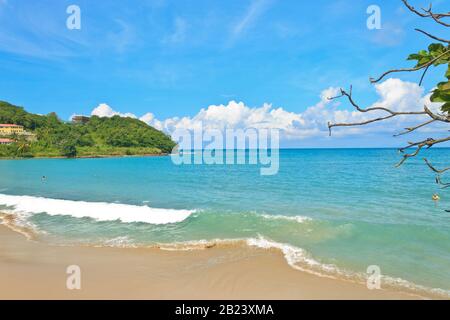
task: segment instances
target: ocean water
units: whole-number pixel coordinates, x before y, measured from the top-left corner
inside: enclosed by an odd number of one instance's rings
[[[441,294],[450,296],[450,214],[444,210],[450,208],[450,190],[441,190],[434,182],[434,175],[424,164],[421,158],[411,160],[398,169],[393,166],[401,159],[395,149],[303,149],[280,151],[280,169],[277,175],[261,177],[258,165],[174,165],[169,157],[85,159],[0,160],[0,211],[14,213],[19,223],[34,227],[41,240],[62,244],[74,244],[133,246],[154,246],[176,250],[192,250],[212,244],[229,243],[281,250],[292,267],[322,275],[365,281],[367,266],[378,265],[383,276],[382,285],[395,286],[419,291],[432,289]],[[435,149],[423,153],[437,166],[444,166],[450,158],[450,149]],[[442,201],[434,202],[431,198],[434,193],[439,193]]]

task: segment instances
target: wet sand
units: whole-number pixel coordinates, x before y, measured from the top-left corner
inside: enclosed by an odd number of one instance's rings
[[[195,251],[168,251],[144,248],[127,248],[56,246],[30,240],[23,235],[0,224],[0,299],[418,299],[408,294],[385,290],[368,290],[365,286],[341,280],[324,278],[295,270],[288,265],[280,252],[249,248],[219,247]],[[67,290],[66,285],[68,275],[66,271],[69,265],[78,265],[81,269],[81,290]]]

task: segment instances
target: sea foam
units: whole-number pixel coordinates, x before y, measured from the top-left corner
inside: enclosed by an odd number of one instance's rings
[[[263,249],[276,249],[282,252],[287,262],[292,268],[317,275],[327,277],[334,278],[334,274],[338,271],[337,267],[334,265],[320,263],[311,257],[308,252],[301,248],[293,246],[289,244],[280,243],[263,237],[259,234],[258,238],[248,238],[246,242],[249,247],[257,247]]]
[[[256,238],[250,238],[246,239],[247,246],[265,249],[276,249],[282,252],[287,263],[294,269],[316,275],[322,277],[345,280],[356,283],[362,284],[366,284],[367,280],[368,274],[350,271],[338,268],[336,265],[322,263],[316,260],[304,249],[288,244],[280,243],[269,239],[260,235]],[[413,283],[409,281],[396,277],[392,277],[387,275],[382,275],[382,286],[388,288],[399,289],[403,292],[410,294],[417,297],[424,298],[430,293],[437,296],[446,298],[450,298],[450,291],[439,288],[431,288]]]
[[[300,223],[308,222],[313,220],[312,218],[304,216],[291,216],[277,215],[273,215],[263,214],[261,215],[264,219],[271,220],[281,220],[294,221]]]
[[[40,197],[26,196],[17,196],[0,194],[0,204],[12,208],[12,213],[23,213],[30,214],[45,213],[52,216],[59,215],[65,215],[80,218],[88,217],[100,221],[114,221],[118,220],[125,223],[140,222],[151,224],[168,224],[181,222],[188,218],[196,210],[183,210],[154,208],[143,205],[143,206],[116,203],[96,202],[91,202],[67,200],[52,199]]]

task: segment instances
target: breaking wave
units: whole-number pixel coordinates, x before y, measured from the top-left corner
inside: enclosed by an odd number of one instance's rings
[[[170,209],[154,208],[144,205],[140,206],[134,205],[116,203],[94,202],[63,200],[29,196],[17,196],[0,194],[0,205],[12,208],[10,209],[13,213],[26,214],[30,214],[45,213],[52,216],[59,215],[64,215],[79,218],[83,218],[88,217],[100,221],[114,221],[118,220],[125,223],[141,222],[151,224],[168,224],[177,223],[186,220],[196,210],[184,210]]]
[[[158,225],[172,224],[184,221],[197,211],[195,210],[161,209],[149,207],[145,205],[140,206],[116,203],[92,202],[52,199],[40,197],[26,196],[16,196],[0,194],[0,206],[8,207],[7,213],[0,214],[0,220],[6,226],[25,235],[30,240],[35,239],[37,229],[32,225],[26,223],[29,215],[44,213],[53,216],[59,215],[80,218],[88,217],[100,221],[119,221],[125,223],[139,222]],[[130,236],[120,236],[89,244],[98,247],[110,247],[133,248],[140,247],[151,248],[169,251],[187,251],[204,250],[213,248],[234,247],[240,247],[255,248],[263,250],[272,250],[282,253],[287,264],[297,270],[309,273],[318,276],[336,279],[341,279],[363,284],[367,281],[367,275],[361,272],[355,272],[342,269],[333,264],[328,264],[318,261],[307,251],[294,245],[278,242],[261,235],[257,237],[226,239],[199,240],[165,243],[144,244],[136,243]],[[430,288],[412,283],[403,279],[382,275],[382,288],[391,288],[423,297],[431,294],[441,297],[450,298],[450,291],[437,288]],[[299,216],[267,215],[258,215],[266,220],[273,220],[290,221],[300,223],[306,223],[314,220],[308,217]]]

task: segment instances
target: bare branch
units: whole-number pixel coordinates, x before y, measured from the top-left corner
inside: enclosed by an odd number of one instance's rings
[[[365,113],[373,111],[380,111],[387,112],[388,115],[379,117],[372,119],[360,122],[350,123],[332,123],[328,122],[328,126],[330,137],[331,135],[331,129],[334,127],[339,127],[362,126],[368,124],[385,120],[398,116],[405,115],[424,115],[428,114],[424,111],[417,111],[404,112],[402,111],[398,112],[384,107],[380,107],[362,108],[355,102],[352,96],[352,87],[350,87],[350,94],[341,88],[341,94],[337,96],[328,98],[329,100],[333,100],[341,98],[345,96],[348,100],[356,110],[362,113]],[[411,132],[412,131],[429,124],[435,121],[435,118],[426,123],[418,126],[417,128],[411,128]],[[409,130],[408,128],[405,130]]]
[[[439,20],[441,19],[450,17],[450,12],[448,13],[434,13],[433,14],[431,4],[429,8],[430,9],[422,9],[423,13],[417,10],[412,6],[409,4],[407,0],[402,0],[402,1],[408,9],[419,16],[424,18],[431,17],[437,22],[444,25],[445,26],[449,26],[446,24]]]
[[[437,176],[436,179],[437,184],[441,185],[443,189],[450,187],[450,183],[446,183],[442,181],[440,176]],[[450,212],[449,210],[448,212]]]
[[[345,127],[356,126],[360,126],[368,124],[375,122],[386,120],[390,118],[392,118],[396,116],[397,115],[387,115],[389,116],[381,117],[369,120],[363,122],[351,123],[335,123],[333,124],[329,122],[328,124],[329,132],[330,137],[331,135],[331,128],[336,127]]]
[[[424,158],[424,160],[428,166],[431,170],[438,174],[441,174],[449,170],[450,170],[450,167],[443,169],[440,170],[435,168],[428,160],[429,159]]]
[[[405,127],[405,131],[395,135],[393,136],[396,137],[407,134],[425,126],[426,126],[436,121],[438,121],[434,119],[432,119],[425,122],[414,127],[406,128]]]
[[[356,110],[364,113],[378,110],[379,111],[384,111],[392,115],[423,115],[427,113],[423,111],[413,112],[398,112],[382,107],[375,107],[367,108],[365,109],[360,107],[354,100],[352,96],[352,88],[351,86],[350,93],[346,92],[343,88],[340,89],[341,93],[339,96],[328,98],[329,100],[333,100],[338,99],[345,96],[349,101],[355,108]]]
[[[416,28],[415,30],[419,32],[424,34],[429,37],[440,42],[442,42],[450,44],[450,40],[444,39],[433,35],[423,30]]]
[[[331,137],[331,129],[335,127],[350,127],[361,126],[372,123],[387,120],[398,116],[407,115],[428,115],[432,114],[433,115],[432,119],[426,122],[411,128],[405,128],[406,132],[401,133],[396,136],[398,136],[409,133],[413,131],[426,126],[436,121],[445,121],[440,118],[444,116],[442,116],[433,114],[425,105],[425,111],[408,111],[410,112],[401,111],[397,112],[387,108],[382,107],[362,108],[353,100],[352,93],[352,87],[350,87],[350,94],[343,89],[341,89],[341,94],[335,97],[328,98],[329,100],[333,100],[338,99],[346,96],[350,103],[354,106],[357,111],[364,113],[374,111],[383,111],[389,113],[389,115],[384,116],[364,121],[359,122],[347,123],[334,123],[328,122],[328,130]]]
[[[430,7],[428,10],[425,10],[433,20],[439,24],[440,24],[446,27],[450,27],[450,24],[448,23],[443,22],[441,19],[450,15],[446,14],[436,14],[431,11],[431,4]]]
[[[429,17],[429,15],[422,13],[418,11],[412,6],[406,1],[408,0],[402,0],[402,1],[408,9],[421,17]]]
[[[424,106],[425,113],[427,114],[433,119],[438,121],[450,123],[450,115],[442,115],[433,113],[427,106]]]
[[[397,163],[396,167],[398,167],[402,166],[405,161],[409,158],[414,157],[418,155],[422,148],[422,146],[419,146],[416,150],[415,152],[408,154],[404,154],[402,160],[398,163]]]
[[[332,123],[328,122],[329,135],[331,136],[331,129],[334,127],[342,127],[361,126],[380,121],[386,120],[397,116],[406,115],[427,115],[431,117],[431,119],[425,122],[413,127],[405,128],[405,131],[393,136],[395,137],[407,134],[432,123],[437,121],[450,123],[450,117],[445,115],[436,114],[431,111],[427,106],[424,106],[424,111],[420,112],[397,112],[390,109],[384,107],[380,107],[362,108],[355,102],[352,96],[352,87],[350,87],[350,94],[341,88],[341,94],[337,96],[328,98],[329,100],[333,100],[338,99],[342,97],[347,97],[350,103],[354,106],[356,110],[360,112],[365,113],[373,111],[383,111],[389,113],[389,115],[376,118],[364,121],[351,123]],[[420,144],[420,142],[416,144],[411,143],[409,147],[415,146]]]
[[[414,157],[418,155],[422,148],[426,147],[427,149],[430,148],[435,145],[438,144],[445,142],[450,141],[450,137],[446,137],[446,138],[437,139],[429,138],[425,140],[418,142],[413,143],[409,143],[409,145],[398,150],[402,153],[406,150],[413,147],[417,147],[415,151],[411,153],[409,153],[403,154],[403,159],[395,166],[397,167],[401,166],[408,158]]]

